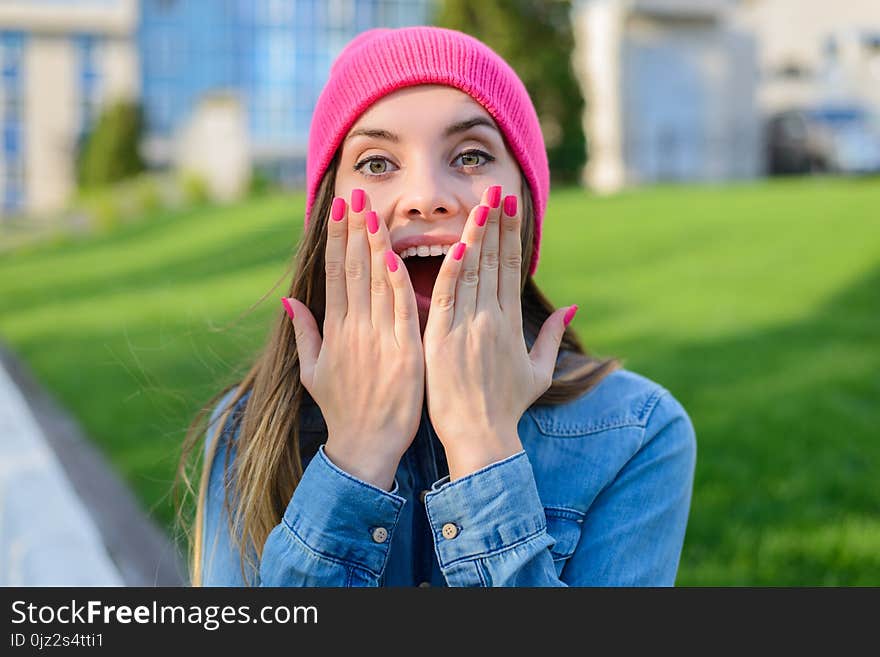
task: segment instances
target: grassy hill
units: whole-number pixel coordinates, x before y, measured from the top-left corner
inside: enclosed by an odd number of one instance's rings
[[[581,306],[573,324],[594,354],[621,357],[626,367],[661,382],[684,404],[696,426],[699,450],[692,512],[677,583],[687,585],[779,585],[880,584],[880,267],[880,181],[811,179],[719,187],[651,188],[600,199],[573,188],[555,191],[549,202],[537,281],[555,303]],[[196,408],[221,386],[234,381],[265,338],[269,316],[283,311],[278,300],[290,282],[283,274],[302,231],[303,195],[274,195],[230,207],[157,214],[105,236],[0,255],[0,336],[25,359],[45,385],[74,413],[139,495],[146,509],[168,526],[172,516],[169,490],[183,433]],[[265,293],[266,299],[236,323]]]

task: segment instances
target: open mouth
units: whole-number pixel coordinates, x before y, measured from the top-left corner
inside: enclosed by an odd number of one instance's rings
[[[444,255],[421,257],[408,257],[403,261],[408,271],[416,296],[417,303],[420,309],[427,310],[430,306],[433,289],[437,276],[444,260]]]

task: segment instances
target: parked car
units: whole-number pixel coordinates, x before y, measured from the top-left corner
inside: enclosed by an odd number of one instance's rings
[[[862,174],[880,172],[880,117],[861,107],[851,106],[827,106],[814,108],[788,110],[769,117],[766,136],[768,163],[768,172],[773,175],[819,173]]]

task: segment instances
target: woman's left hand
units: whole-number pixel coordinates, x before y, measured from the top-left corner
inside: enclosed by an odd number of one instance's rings
[[[423,337],[426,372],[426,395],[430,420],[446,452],[451,481],[522,451],[517,429],[519,420],[528,407],[550,387],[560,345],[566,325],[577,306],[560,308],[547,319],[529,352],[523,335],[520,287],[522,254],[521,237],[521,209],[515,196],[509,196],[501,203],[501,189],[497,187],[485,190],[481,203],[472,210],[465,226],[461,242],[466,245],[461,261],[454,257],[461,247],[450,248],[434,285],[430,310]]]

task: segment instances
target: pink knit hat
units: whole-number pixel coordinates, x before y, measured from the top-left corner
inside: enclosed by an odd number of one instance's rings
[[[307,168],[307,199],[305,221],[307,227],[319,183],[342,140],[360,116],[378,99],[398,89],[419,84],[441,84],[457,88],[472,96],[496,121],[528,181],[535,211],[534,247],[531,258],[530,275],[535,273],[538,261],[542,222],[550,185],[548,161],[538,117],[525,86],[514,71],[500,56],[479,40],[459,31],[429,26],[416,26],[395,29],[379,28],[362,32],[349,42],[332,65],[329,78],[316,104],[309,133]]]

